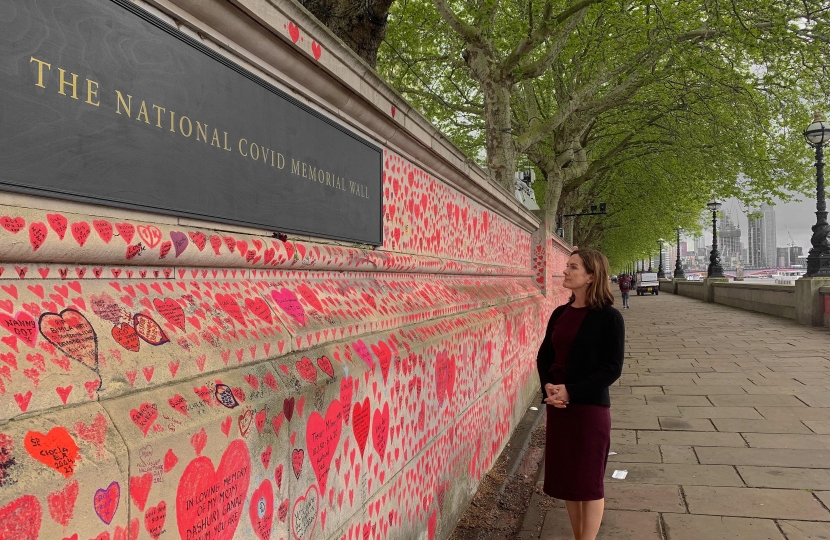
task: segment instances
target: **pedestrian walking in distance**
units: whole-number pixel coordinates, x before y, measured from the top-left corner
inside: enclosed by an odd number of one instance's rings
[[[601,524],[604,508],[604,478],[609,450],[611,425],[609,387],[620,377],[624,359],[624,323],[621,314],[613,306],[613,297],[608,279],[609,267],[607,258],[597,250],[579,248],[570,255],[565,269],[563,286],[572,291],[570,301],[554,310],[537,356],[537,364],[547,416],[544,493],[565,501],[575,540],[595,540]]]
[[[619,288],[622,296],[623,306],[624,310],[629,308],[629,294],[631,290],[631,286],[632,284],[631,279],[627,274],[623,274],[618,281]]]

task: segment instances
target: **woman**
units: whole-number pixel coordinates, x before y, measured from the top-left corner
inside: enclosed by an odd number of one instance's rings
[[[547,406],[547,428],[544,490],[546,494],[565,501],[575,540],[594,540],[600,527],[604,508],[604,478],[610,443],[610,401],[608,387],[618,379],[622,371],[624,352],[624,327],[622,315],[612,306],[613,300],[608,278],[609,266],[606,257],[595,249],[580,249],[572,253],[565,268],[563,286],[572,291],[571,301],[553,311],[537,358],[543,401]]]

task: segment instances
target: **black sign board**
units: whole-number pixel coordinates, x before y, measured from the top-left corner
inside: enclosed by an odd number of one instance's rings
[[[0,189],[289,232],[377,245],[382,244],[382,150],[126,0],[0,0]]]

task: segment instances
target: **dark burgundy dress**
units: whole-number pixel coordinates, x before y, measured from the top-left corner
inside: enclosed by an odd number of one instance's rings
[[[610,444],[610,408],[605,406],[569,403],[565,409],[547,405],[546,446],[544,492],[555,498],[568,501],[586,501],[604,498],[604,478]],[[550,373],[553,384],[565,384],[566,362],[571,344],[589,308],[574,308],[569,306],[555,323],[551,338],[555,353],[555,363],[551,366]],[[580,361],[575,357],[574,362]]]

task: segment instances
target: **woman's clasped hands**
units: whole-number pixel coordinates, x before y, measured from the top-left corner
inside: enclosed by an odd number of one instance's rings
[[[547,394],[547,398],[544,399],[544,402],[557,408],[565,408],[569,402],[569,395],[565,386],[566,385],[555,385],[549,383],[545,385],[545,390]]]

